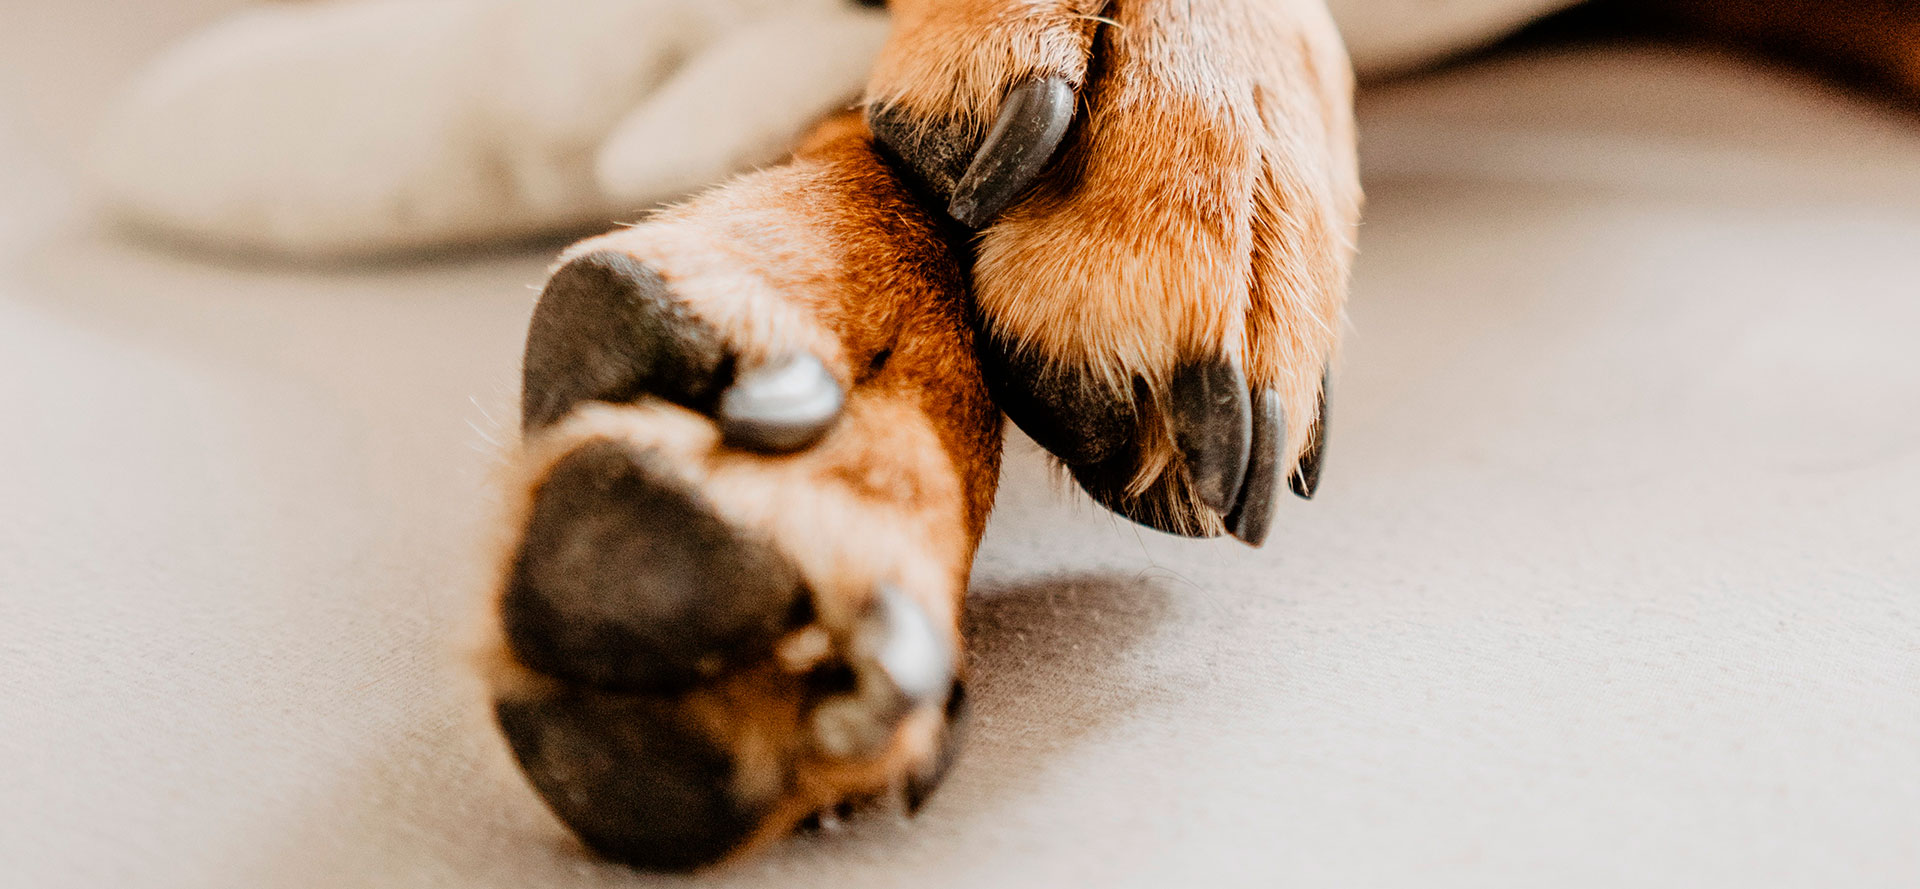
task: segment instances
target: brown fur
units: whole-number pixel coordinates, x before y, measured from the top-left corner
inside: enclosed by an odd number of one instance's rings
[[[1336,354],[1360,208],[1348,62],[1322,5],[1312,0],[902,0],[893,4],[896,34],[876,69],[869,101],[986,127],[1007,87],[1040,74],[1061,75],[1081,90],[1080,122],[1047,179],[979,238],[974,280],[983,317],[1036,352],[1091,364],[1121,390],[1137,377],[1164,392],[1166,372],[1185,357],[1225,352],[1242,360],[1252,383],[1279,391],[1290,419],[1283,461],[1291,466],[1308,442],[1325,370]],[[726,449],[708,418],[659,402],[589,406],[528,444],[517,462],[518,524],[547,470],[583,442],[609,438],[659,455],[729,523],[772,541],[806,576],[823,627],[843,627],[859,613],[876,582],[897,582],[958,642],[959,606],[998,478],[999,424],[973,357],[962,257],[874,154],[859,121],[846,117],[823,126],[788,166],[745,177],[638,226],[576,244],[563,259],[611,249],[657,269],[692,313],[722,331],[744,359],[768,359],[800,348],[817,354],[849,390],[844,419],[823,442],[801,453],[773,458]],[[810,812],[889,790],[936,752],[939,713],[914,713],[882,754],[856,763],[823,758],[805,740],[804,687],[775,659],[722,676],[674,702],[687,726],[732,751],[753,794],[780,799],[757,839],[777,837]],[[1666,0],[1658,9],[1720,34],[1868,68],[1920,94],[1920,14],[1890,0]],[[495,696],[543,695],[556,683],[519,664],[494,632],[485,657]],[[1135,483],[1144,484],[1172,458],[1164,440]]]
[[[554,462],[589,440],[612,440],[656,455],[732,525],[768,539],[798,567],[812,592],[819,625],[835,631],[855,620],[877,582],[892,582],[917,601],[958,644],[960,602],[998,478],[1000,423],[975,366],[960,257],[877,158],[857,117],[823,126],[788,166],[749,175],[641,224],[576,244],[565,256],[608,250],[627,253],[659,271],[691,313],[717,327],[744,356],[767,356],[802,347],[821,357],[848,389],[844,415],[823,441],[799,454],[768,456],[728,449],[709,418],[659,401],[589,405],[526,443],[516,462],[514,528],[521,525],[537,488]],[[810,812],[898,787],[902,777],[934,755],[941,716],[927,711],[907,718],[884,753],[861,762],[829,761],[808,745],[801,680],[771,661],[718,678],[674,702],[686,724],[733,753],[753,794],[781,800],[760,837],[778,836]],[[495,626],[482,657],[495,696],[539,695],[555,684],[517,662]]]
[[[898,22],[869,89],[869,102],[900,103],[919,112],[986,120],[1008,86],[1038,71],[1082,79],[1080,121],[1061,159],[1041,184],[981,236],[974,283],[983,319],[1025,349],[1092,368],[1117,392],[1127,392],[1136,376],[1163,394],[1168,373],[1183,358],[1228,354],[1244,362],[1251,384],[1279,391],[1290,423],[1282,464],[1290,468],[1307,443],[1325,370],[1336,353],[1361,201],[1351,107],[1352,76],[1341,42],[1323,6],[1313,0],[1115,0],[1097,20],[1085,17],[1095,5],[1023,0],[923,0],[895,5]],[[1147,435],[1159,435],[1133,484],[1141,489],[1173,459],[1167,431],[1148,423]],[[1206,509],[1195,510],[1204,523],[1219,524]]]

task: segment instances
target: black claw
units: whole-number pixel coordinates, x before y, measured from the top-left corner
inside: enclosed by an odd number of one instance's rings
[[[1308,440],[1295,471],[1289,478],[1289,486],[1296,495],[1304,499],[1311,500],[1317,491],[1321,477],[1321,468],[1325,442],[1327,418],[1327,380],[1323,377],[1316,417],[1310,430]]]
[[[1196,496],[1208,507],[1223,515],[1232,508],[1247,471],[1252,422],[1249,389],[1243,372],[1237,363],[1225,358],[1188,364],[1177,370],[1169,382],[1168,394],[1170,419],[1176,441]]]
[[[1253,395],[1252,439],[1247,473],[1234,508],[1226,517],[1226,526],[1233,536],[1253,547],[1263,546],[1269,532],[1277,489],[1280,453],[1286,442],[1286,419],[1279,393],[1262,388]]]
[[[691,492],[669,482],[621,445],[602,441],[586,444],[556,463],[538,488],[500,607],[509,646],[527,667],[550,676],[607,690],[668,692],[683,688],[720,667],[770,651],[804,593],[798,571],[767,544],[741,537]]]
[[[652,394],[698,409],[710,403],[722,376],[726,354],[718,334],[687,314],[660,275],[631,257],[609,251],[580,256],[557,271],[547,284],[530,323],[523,364],[522,431],[535,430],[558,421],[582,401],[625,402],[644,394]]]
[[[946,719],[936,753],[924,767],[908,775],[905,787],[905,801],[909,815],[916,815],[944,782],[957,758],[965,741],[971,712],[964,681],[955,680],[950,691],[945,710]]]
[[[678,717],[667,704],[656,700],[573,690],[536,698],[495,702],[495,718],[521,768],[549,808],[593,850],[604,856],[643,868],[678,871],[691,870],[718,861],[747,841],[771,813],[773,800],[745,800],[736,795],[733,759]]]
[[[715,412],[726,445],[766,453],[787,453],[810,447],[828,432],[840,416],[845,394],[840,384],[816,356],[801,352],[786,359],[744,372],[720,397]]]
[[[953,191],[949,205],[949,215],[968,228],[978,229],[995,217],[1031,184],[1055,153],[1066,135],[1075,110],[1076,98],[1072,87],[1062,78],[1049,76],[1022,83],[1007,94],[994,124]]]
[[[977,338],[983,371],[995,403],[1024,433],[1062,461],[1076,465],[1106,463],[1128,449],[1137,437],[1139,392],[1119,394],[1097,381],[1091,370],[1039,359],[999,337],[987,333]]]
[[[894,105],[870,107],[867,121],[881,147],[908,170],[914,180],[948,207],[949,213],[960,223],[976,229],[992,219],[1032,183],[1063,142],[1075,111],[1076,97],[1068,82],[1056,76],[1043,76],[1014,87],[1006,96],[994,123],[985,136],[959,116],[926,118]]]

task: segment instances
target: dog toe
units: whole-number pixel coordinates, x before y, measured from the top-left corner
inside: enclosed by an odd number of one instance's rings
[[[734,756],[694,727],[669,701],[569,688],[529,697],[503,699],[495,703],[495,719],[524,773],[558,817],[597,853],[641,868],[689,871],[724,857],[751,839],[771,814],[777,800],[741,793]]]
[[[532,316],[523,362],[522,427],[529,432],[554,424],[583,401],[627,402],[642,394],[654,394],[684,406],[697,407],[713,402],[728,356],[719,334],[689,314],[660,275],[643,263],[622,253],[602,251],[572,259],[552,275]]]
[[[607,440],[580,446],[555,464],[537,490],[501,605],[508,642],[521,661],[540,673],[605,690],[658,691],[679,689],[734,664],[769,652],[803,595],[803,582],[788,561],[765,544],[744,537],[712,512],[695,494],[648,470],[645,457]]]
[[[980,337],[981,366],[996,404],[1028,436],[1064,462],[1075,465],[1098,464],[1110,459],[1137,440],[1140,418],[1136,402],[1142,395],[1136,391],[1117,392],[1090,368],[1067,361],[1044,359],[994,336]]]
[[[921,184],[947,203],[948,215],[968,228],[978,229],[994,218],[1035,181],[1062,144],[1075,112],[1076,97],[1072,87],[1061,77],[1047,76],[1023,82],[1007,92],[992,127],[982,136],[961,119],[949,117],[938,121],[923,120],[897,107],[874,110],[870,118],[877,138],[914,173]]]

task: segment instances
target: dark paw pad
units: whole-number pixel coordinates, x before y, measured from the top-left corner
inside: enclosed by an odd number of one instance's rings
[[[610,251],[585,255],[566,264],[549,279],[531,320],[523,363],[522,426],[528,432],[556,423],[578,404],[585,401],[626,402],[648,393],[697,410],[710,407],[730,371],[727,353],[719,335],[687,311],[656,272],[631,257]]]
[[[682,718],[671,705],[655,700],[572,690],[529,699],[497,701],[494,715],[517,761],[548,807],[596,853],[631,865],[658,870],[689,870],[718,861],[748,841],[770,815],[774,800],[745,800],[737,793],[733,759]]]
[[[528,667],[553,677],[610,690],[657,691],[678,689],[745,659],[766,656],[804,598],[803,582],[791,564],[764,542],[746,538],[715,515],[699,497],[646,466],[647,458],[610,441],[583,445],[554,465],[538,488],[501,605],[509,645]]]

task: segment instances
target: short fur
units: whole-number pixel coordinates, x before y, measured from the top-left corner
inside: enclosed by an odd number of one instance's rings
[[[1081,83],[1082,120],[1053,171],[981,237],[975,281],[983,326],[1035,357],[1088,368],[1115,393],[1128,393],[1142,379],[1163,409],[1170,375],[1181,361],[1226,355],[1244,364],[1250,384],[1279,392],[1288,422],[1279,465],[1289,475],[1318,420],[1321,383],[1337,347],[1361,204],[1352,106],[1353,76],[1333,22],[1316,0],[1117,0],[1092,19],[1097,4],[1011,0],[895,3],[896,30],[877,67],[868,102],[911,109],[921,116],[986,120],[1009,87],[1040,72]],[[1166,423],[1142,423],[1145,453],[1128,485],[1133,494],[1146,489],[1177,460]],[[1221,534],[1220,517],[1194,503],[1164,523],[1196,533]]]
[[[1316,0],[903,0],[895,4],[895,34],[874,74],[869,103],[984,131],[1008,88],[1039,75],[1062,76],[1080,92],[1080,121],[1051,173],[977,240],[978,323],[1043,359],[1091,365],[1118,391],[1141,379],[1162,401],[1172,368],[1193,356],[1228,355],[1244,365],[1251,384],[1278,392],[1289,420],[1280,453],[1289,468],[1318,440],[1326,370],[1336,355],[1361,203],[1351,111],[1352,74],[1332,23]],[[575,245],[565,259],[611,249],[646,263],[746,361],[803,349],[820,357],[850,391],[845,418],[820,446],[781,458],[729,451],[707,417],[655,401],[587,406],[527,444],[518,487],[527,502],[554,462],[587,441],[614,441],[661,456],[680,482],[705,494],[723,520],[774,542],[806,575],[823,626],[844,625],[883,579],[898,582],[954,636],[970,561],[990,506],[999,453],[998,420],[981,381],[964,306],[965,270],[956,248],[872,153],[859,124],[842,119],[821,130],[792,165],[745,178],[638,226]],[[778,799],[754,841],[781,834],[808,813],[890,789],[938,755],[939,713],[915,713],[883,754],[857,763],[822,759],[801,743],[804,689],[773,660],[724,674],[675,702],[682,720],[750,765],[745,782]],[[1899,82],[1912,77],[1917,15],[1882,0],[1856,0],[1824,15],[1806,3],[1674,1],[1659,10],[1724,35],[1849,63]],[[506,700],[552,694],[557,681],[531,672],[500,643],[491,649],[495,692]],[[1175,462],[1167,429],[1147,428],[1151,453],[1132,483],[1142,489]],[[1165,521],[1195,533],[1219,533],[1219,517],[1196,507]]]
[[[847,391],[844,413],[823,441],[797,454],[770,456],[725,447],[712,419],[647,396],[625,404],[589,403],[527,441],[515,462],[513,528],[523,526],[535,494],[555,462],[589,442],[615,442],[670,468],[673,480],[699,493],[726,523],[773,544],[804,576],[816,625],[837,633],[856,620],[879,583],[893,583],[925,609],[958,650],[960,603],[998,479],[1001,425],[977,369],[968,322],[962,257],[874,154],[858,118],[846,117],[822,127],[789,165],[745,177],[637,226],[581,242],[562,258],[616,250],[656,269],[693,315],[718,329],[741,362],[802,348],[821,358]],[[731,752],[741,766],[739,792],[775,800],[756,837],[779,836],[808,814],[855,799],[898,790],[908,774],[933,766],[944,719],[937,710],[907,716],[882,754],[855,762],[822,756],[807,744],[804,682],[771,660],[741,667],[664,701],[691,732]],[[497,700],[522,701],[564,693],[563,685],[524,666],[495,624],[481,659]],[[503,555],[502,576],[511,573],[512,547]]]

